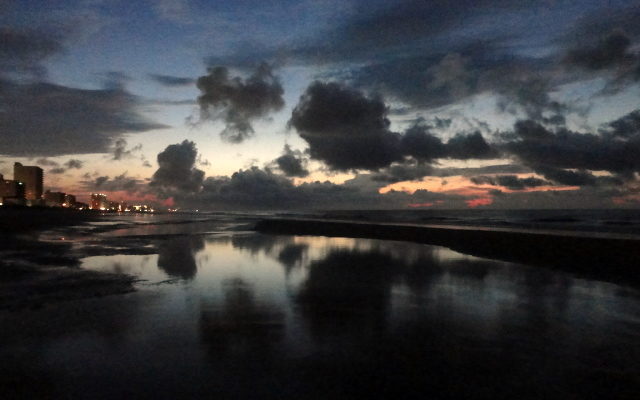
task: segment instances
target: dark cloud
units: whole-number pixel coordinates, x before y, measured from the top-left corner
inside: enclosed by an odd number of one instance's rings
[[[139,103],[137,98],[124,90],[86,90],[45,83],[21,84],[5,81],[0,83],[0,125],[4,129],[0,138],[0,154],[14,156],[53,156],[69,154],[102,153],[109,151],[112,141],[125,133],[141,132],[167,127],[148,120],[138,112]]]
[[[603,75],[609,80],[600,94],[614,94],[640,81],[640,55],[637,50],[637,46],[640,40],[640,26],[637,22],[640,17],[640,8],[636,5],[627,5],[623,7],[611,7],[591,13],[577,20],[568,32],[559,39],[565,50],[564,57],[565,65],[579,69],[591,74]]]
[[[194,167],[197,159],[197,149],[195,143],[184,139],[182,143],[167,146],[157,157],[159,167],[153,175],[152,179],[149,185],[161,196],[168,197],[175,194],[196,192],[200,191],[203,183],[204,175],[203,171]]]
[[[571,49],[568,54],[566,60],[567,63],[591,70],[599,70],[617,67],[626,67],[637,61],[636,55],[629,52],[631,41],[626,35],[620,32],[616,32],[611,34],[596,44],[585,48],[581,48]]]
[[[419,125],[417,124],[407,129],[401,139],[402,153],[414,157],[415,159],[428,162],[438,158],[442,158],[447,156],[447,149],[440,139],[429,132],[429,127],[424,125]]]
[[[352,11],[330,25],[328,29],[278,48],[251,49],[230,58],[242,66],[253,56],[273,60],[283,57],[288,63],[323,66],[322,78],[344,81],[355,87],[382,94],[386,98],[403,103],[394,107],[394,112],[446,106],[473,99],[475,95],[486,94],[497,96],[500,111],[558,126],[565,125],[567,113],[580,113],[580,109],[570,101],[562,103],[554,95],[564,84],[591,79],[584,74],[560,68],[569,53],[571,62],[594,67],[607,64],[609,59],[623,61],[631,56],[632,50],[640,32],[637,22],[640,16],[637,6],[588,2],[578,6],[569,2],[530,1],[520,2],[493,0],[452,2],[442,1],[407,0],[400,2],[354,2]],[[629,78],[640,79],[640,64],[611,83],[610,92],[625,86]]]
[[[58,163],[50,160],[44,159],[39,159],[36,161],[38,165],[49,166],[55,166],[56,168],[49,169],[48,173],[55,174],[61,174],[65,173],[68,169],[81,169],[83,166],[83,161],[75,159],[71,159],[64,163],[64,167],[58,167]]]
[[[41,158],[36,160],[36,164],[39,166],[52,166],[56,167],[59,165],[56,161],[50,160],[46,158]]]
[[[70,159],[64,164],[66,168],[71,169],[81,169],[83,166],[83,162],[80,160],[74,159]]]
[[[564,123],[563,116],[569,110],[569,106],[552,99],[549,93],[559,84],[565,82],[566,78],[558,75],[554,67],[555,58],[551,56],[534,58],[510,53],[504,40],[495,40],[467,42],[455,49],[447,48],[440,50],[423,52],[412,50],[371,62],[362,67],[353,67],[344,75],[354,86],[382,93],[389,98],[400,101],[415,108],[435,108],[458,103],[480,94],[491,94],[498,97],[498,109],[503,112],[520,113],[537,120],[545,119],[549,122]]]
[[[398,3],[382,3],[362,2],[356,5],[351,16],[327,32],[323,32],[315,41],[307,40],[290,51],[292,57],[319,63],[354,61],[369,61],[389,56],[389,54],[407,52],[408,44],[420,53],[451,47],[452,42],[450,37],[445,37],[445,33],[460,30],[460,21],[464,20],[467,25],[487,15],[508,11],[529,6],[515,2],[496,0],[488,0],[453,2],[441,0],[430,1],[418,0],[408,0]]]
[[[440,158],[465,159],[482,159],[495,158],[499,156],[497,150],[488,144],[482,135],[479,131],[470,134],[458,133],[444,144],[441,139],[430,132],[430,127],[422,124],[416,124],[405,131],[401,138],[402,148],[402,153],[413,157],[418,160],[425,161],[429,161]]]
[[[532,65],[519,71],[493,71],[488,89],[499,95],[498,106],[500,111],[516,114],[521,110],[528,118],[551,125],[564,125],[566,119],[565,114],[570,111],[569,105],[553,100],[550,94],[562,79],[552,76],[551,66],[545,66],[537,69]]]
[[[484,159],[495,158],[499,155],[497,151],[487,143],[482,135],[478,131],[471,134],[457,134],[447,142],[446,149],[446,156],[455,159]]]
[[[309,151],[312,158],[325,162],[332,170],[348,170],[357,169],[376,170],[390,166],[393,162],[400,162],[409,156],[421,162],[428,162],[440,158],[451,158],[461,159],[497,157],[498,153],[487,143],[479,132],[456,135],[446,143],[431,133],[429,125],[420,122],[407,129],[403,135],[389,130],[390,123],[386,116],[388,109],[382,99],[367,97],[360,91],[335,82],[327,83],[316,81],[309,86],[294,109],[289,124],[297,130],[301,137],[309,143]]]
[[[145,105],[170,106],[185,106],[187,105],[192,106],[199,105],[197,101],[193,99],[176,100],[164,99],[146,99],[144,102]]]
[[[640,78],[640,69],[634,61],[639,57],[629,51],[631,43],[640,33],[637,22],[640,15],[637,7],[617,8],[613,5],[591,8],[583,19],[566,3],[549,4],[541,1],[504,3],[497,1],[466,2],[408,1],[388,9],[378,9],[366,5],[372,10],[360,12],[343,27],[335,31],[336,39],[322,42],[329,48],[316,51],[321,57],[330,57],[337,69],[336,74],[350,80],[356,86],[374,90],[418,108],[431,108],[454,104],[481,93],[498,94],[500,110],[514,113],[521,112],[529,118],[556,125],[564,125],[566,112],[572,111],[570,104],[563,104],[552,98],[551,93],[560,85],[585,78],[584,76],[564,73],[558,66],[558,61],[568,53],[570,62],[590,68],[600,68],[633,64],[625,77]],[[526,29],[527,24],[511,24],[508,31],[501,29],[507,25],[474,23],[490,15],[496,20],[501,15],[510,15],[505,18],[525,18],[531,23],[539,23],[550,35],[559,31],[547,21],[554,16],[571,14],[578,21],[558,44],[557,53],[551,52],[546,55],[526,56],[518,49],[533,44],[523,38],[535,40]],[[460,34],[464,29],[460,24],[461,20],[474,29],[473,35]],[[538,18],[536,10],[544,10],[545,20]],[[340,66],[346,60],[353,62],[347,68]],[[544,47],[550,43],[538,43]]]
[[[111,178],[108,176],[99,176],[92,180],[85,180],[80,182],[83,189],[90,191],[103,191],[108,192],[121,191],[125,191],[129,193],[135,193],[144,189],[144,184],[141,180],[127,176],[127,171],[122,174]]]
[[[128,144],[125,138],[120,138],[115,141],[113,149],[113,160],[120,160],[133,157],[133,153],[137,152],[142,150],[142,144],[139,144],[131,148],[127,149]]]
[[[192,78],[184,77],[180,77],[168,75],[154,74],[149,74],[149,77],[154,81],[162,85],[169,87],[176,87],[189,86],[195,84],[196,80]]]
[[[367,175],[357,177],[340,185],[327,182],[311,182],[295,186],[290,179],[266,169],[253,167],[236,172],[230,177],[209,177],[204,180],[201,191],[194,193],[176,193],[174,200],[182,207],[205,209],[320,209],[375,208],[403,208],[412,203],[445,202],[452,207],[463,207],[465,197],[418,190],[414,194],[392,191],[383,195],[378,192],[379,182],[374,181]]]
[[[536,166],[536,172],[542,174],[545,178],[553,181],[559,184],[574,186],[589,186],[597,184],[597,178],[592,173],[583,170],[575,171],[556,168],[545,166]]]
[[[253,74],[244,80],[239,77],[230,77],[228,69],[224,67],[213,67],[208,69],[208,74],[197,79],[196,85],[201,92],[198,101],[200,108],[200,120],[222,120],[226,126],[220,135],[227,141],[238,143],[255,133],[252,124],[257,119],[266,117],[272,112],[278,111],[284,107],[283,95],[284,91],[279,81],[268,64],[262,63]]]
[[[527,188],[537,187],[550,184],[548,182],[534,177],[520,178],[515,175],[506,175],[490,176],[482,175],[480,176],[473,177],[469,180],[476,184],[488,184],[505,187],[512,190],[523,190]]]
[[[255,167],[245,170],[241,170],[235,173],[230,177],[210,177],[204,180],[201,193],[194,197],[198,202],[210,203],[214,207],[218,205],[230,206],[234,204],[238,207],[259,208],[286,208],[302,202],[302,194],[287,178]]]
[[[20,28],[0,27],[0,72],[14,74],[28,74],[34,76],[41,76],[45,74],[45,69],[41,62],[53,55],[62,52],[63,48],[63,40],[60,34],[46,31]]]
[[[124,90],[127,83],[133,79],[130,76],[123,72],[119,71],[108,71],[97,75],[102,81],[103,88],[107,90]]]
[[[604,136],[609,136],[613,138],[629,138],[640,135],[640,110],[636,110],[623,116],[616,120],[609,123],[601,132]]]
[[[330,168],[338,170],[381,168],[401,159],[400,144],[400,135],[389,130],[389,122],[386,116],[387,108],[381,99],[366,97],[363,93],[337,83],[324,83],[316,81],[309,86],[294,109],[289,124],[297,130],[301,137],[309,143],[311,158],[324,161]]]
[[[529,173],[533,171],[530,168],[516,164],[499,164],[497,165],[491,165],[482,167],[468,168],[434,168],[431,175],[440,177],[457,176],[473,176],[487,174],[512,174]]]
[[[50,169],[48,172],[52,174],[62,174],[66,172],[66,169],[61,167],[57,167],[57,168]]]
[[[271,168],[259,168],[255,166],[237,172],[228,177],[209,177],[203,180],[203,172],[194,168],[194,164],[197,159],[197,151],[193,142],[186,141],[170,146],[158,156],[160,167],[149,184],[149,188],[161,197],[172,196],[176,204],[181,207],[204,209],[286,209],[290,208],[321,209],[354,208],[393,208],[404,207],[413,203],[423,203],[446,204],[452,207],[463,207],[467,198],[463,196],[429,192],[425,190],[418,190],[413,194],[391,191],[383,195],[379,193],[379,184],[372,175],[359,175],[343,184],[336,184],[319,181],[294,185],[292,180],[280,174],[274,173]],[[94,187],[101,187],[108,182],[108,177],[98,177],[94,182]]]
[[[435,117],[434,120],[434,124],[436,128],[441,129],[445,129],[450,127],[452,122],[452,119],[448,118],[443,118]]]
[[[551,167],[561,169],[570,169],[600,171],[607,171],[619,174],[626,174],[640,170],[640,160],[637,156],[640,152],[640,134],[614,140],[600,134],[574,132],[563,128],[554,130],[545,127],[536,122],[528,120],[517,122],[513,133],[507,136],[508,140],[504,145],[506,151],[516,156],[527,165],[535,169],[541,166]]]
[[[425,176],[433,174],[433,168],[431,165],[419,162],[394,164],[389,167],[384,169],[377,173],[373,174],[372,179],[376,181],[391,183],[406,181],[415,181],[420,180]]]
[[[288,177],[305,177],[309,175],[309,172],[306,167],[306,160],[300,150],[292,150],[289,145],[285,145],[282,155],[274,160],[275,162],[284,175]]]
[[[207,167],[211,166],[211,162],[208,160],[203,158],[201,154],[198,154],[197,159],[196,161],[199,166],[203,166]]]
[[[556,168],[548,166],[539,165],[535,167],[536,172],[542,175],[547,179],[551,180],[559,184],[573,186],[616,186],[623,185],[628,180],[634,178],[626,174],[615,176],[597,176],[586,170],[569,170]]]
[[[93,182],[93,187],[97,188],[101,188],[105,183],[109,181],[110,178],[107,176],[98,176]]]
[[[567,65],[595,73],[601,71],[610,74],[609,80],[600,94],[614,94],[639,81],[640,79],[640,53],[631,51],[633,44],[631,40],[626,34],[620,32],[615,32],[608,35],[603,39],[599,40],[596,44],[587,44],[580,47],[569,50],[568,55],[564,58]]]

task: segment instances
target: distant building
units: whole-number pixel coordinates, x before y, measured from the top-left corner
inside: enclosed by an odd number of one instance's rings
[[[89,209],[89,205],[85,203],[76,201],[74,205],[74,209],[75,208],[79,210],[84,210]]]
[[[25,187],[25,197],[28,202],[33,203],[41,200],[43,193],[43,170],[36,166],[24,166],[17,161],[14,165],[14,180],[23,183]]]
[[[119,211],[120,205],[117,201],[109,201],[108,204],[108,210],[111,211]]]
[[[60,192],[52,192],[47,190],[44,194],[45,205],[49,207],[63,207],[65,203],[66,193]]]
[[[66,194],[65,197],[63,205],[63,207],[74,208],[76,207],[76,196],[70,194]]]
[[[21,182],[14,180],[4,180],[4,178],[0,173],[0,205],[15,204],[25,205],[25,185]]]
[[[107,196],[103,194],[97,193],[92,193],[91,196],[90,208],[93,210],[107,210],[109,206],[109,202],[107,200]]]

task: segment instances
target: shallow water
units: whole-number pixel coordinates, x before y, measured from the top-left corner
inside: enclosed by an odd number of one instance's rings
[[[468,256],[438,246],[360,239],[263,235],[255,233],[181,234],[152,238],[143,254],[118,254],[81,257],[81,268],[136,275],[140,280],[137,293],[3,315],[0,354],[0,380],[4,393],[25,396],[82,398],[147,397],[151,398],[228,396],[250,398],[414,397],[445,398],[635,398],[640,391],[640,293],[636,290],[599,282],[576,279],[565,273]]]

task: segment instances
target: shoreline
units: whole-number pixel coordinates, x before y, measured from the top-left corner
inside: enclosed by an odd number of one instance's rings
[[[469,255],[563,270],[583,277],[639,287],[640,281],[637,271],[640,260],[640,240],[620,238],[574,235],[563,235],[546,232],[514,231],[497,230],[489,228],[461,227],[457,228],[369,222],[302,219],[263,219],[256,224],[255,230],[262,233],[359,238],[404,241],[442,246]]]

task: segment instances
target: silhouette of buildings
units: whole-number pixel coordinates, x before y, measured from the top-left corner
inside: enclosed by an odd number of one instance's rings
[[[108,209],[109,207],[109,203],[107,200],[107,196],[103,194],[99,193],[92,193],[91,195],[90,208],[93,210],[101,210],[103,211]]]
[[[25,187],[23,183],[15,180],[5,180],[2,174],[0,174],[0,205],[10,204],[25,205]]]
[[[24,166],[17,161],[14,165],[14,180],[23,183],[25,187],[25,197],[28,203],[32,204],[36,204],[41,200],[43,193],[43,171],[40,167],[34,166]]]
[[[65,198],[64,200],[63,207],[74,208],[75,208],[77,203],[75,195],[67,194],[65,194]]]
[[[66,193],[60,192],[52,192],[48,190],[44,193],[44,197],[45,205],[49,207],[62,207],[65,203],[65,201]]]
[[[83,210],[87,209],[114,212],[139,212],[143,213],[154,212],[153,208],[147,205],[129,205],[123,201],[109,201],[106,194],[98,193],[92,193],[90,197],[90,204],[83,203],[76,200],[76,196],[62,192],[55,192],[48,190],[43,193],[43,170],[37,166],[25,166],[18,162],[14,162],[14,180],[5,180],[2,174],[0,174],[0,205],[42,206],[68,208]]]

